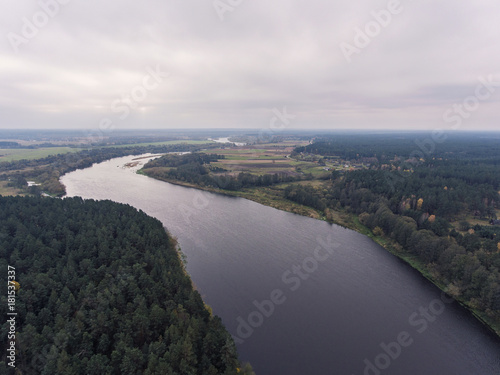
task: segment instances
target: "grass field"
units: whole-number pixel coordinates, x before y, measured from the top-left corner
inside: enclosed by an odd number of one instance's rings
[[[12,187],[8,187],[7,184],[9,182],[5,181],[0,181],[0,195],[5,196],[11,196],[18,195],[19,193],[18,189]]]
[[[48,148],[28,149],[0,149],[0,162],[7,162],[21,160],[25,159],[30,160],[43,158],[52,155],[63,154],[71,152],[77,152],[82,150],[78,148],[64,147],[46,147]]]
[[[214,143],[213,141],[205,140],[200,141],[192,140],[177,140],[173,141],[154,142],[148,143],[135,143],[131,144],[115,145],[110,145],[105,147],[119,147],[119,148],[123,147],[142,146],[152,146],[173,145],[182,144],[197,145],[210,144]]]
[[[307,161],[297,161],[289,157],[294,148],[289,145],[264,144],[233,148],[210,149],[210,153],[224,155],[226,159],[221,159],[215,163],[210,163],[214,166],[226,169],[233,175],[241,172],[245,172],[257,175],[280,173],[285,173],[289,175],[297,176],[310,173],[315,177],[321,177],[330,173],[326,170],[324,166],[319,166],[317,162]]]
[[[72,152],[78,152],[82,150],[81,148],[61,147],[45,147],[47,148],[27,149],[0,149],[0,162],[7,162],[21,160],[25,159],[30,160],[43,158],[52,155],[62,154]],[[200,145],[214,143],[211,141],[201,141],[179,140],[171,141],[148,143],[141,143],[122,145],[111,145],[105,147],[123,147],[146,146],[151,146],[149,145],[158,146],[164,145],[187,144]]]
[[[451,223],[451,224],[458,232],[459,224],[462,221],[466,221],[472,226],[478,225],[483,226],[490,226],[489,221],[491,220],[489,219],[478,219],[470,215],[465,218]],[[500,218],[500,209],[497,209],[496,212],[497,217]]]

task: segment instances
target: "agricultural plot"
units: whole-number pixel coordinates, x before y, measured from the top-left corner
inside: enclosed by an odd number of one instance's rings
[[[303,161],[297,161],[291,158],[290,155],[294,149],[294,145],[265,144],[258,146],[256,145],[243,147],[214,149],[210,153],[224,155],[225,158],[211,164],[212,166],[225,169],[230,174],[235,175],[242,172],[249,173],[256,175],[275,174],[285,174],[291,176],[299,176],[305,174],[311,174],[315,177],[320,177],[329,173],[324,166],[319,166],[316,161],[307,162]]]
[[[120,148],[134,146],[140,147],[141,146],[153,146],[174,145],[185,144],[192,145],[196,145],[211,144],[215,142],[208,140],[175,140],[171,141],[156,142],[142,143],[136,143],[117,145],[110,145],[105,147],[115,147]]]
[[[52,155],[63,154],[71,152],[77,152],[82,150],[78,148],[64,147],[46,147],[48,148],[26,149],[0,149],[0,162],[6,162],[22,160],[31,160],[43,158]]]
[[[3,196],[9,196],[18,195],[19,193],[18,189],[15,189],[17,188],[7,186],[8,182],[9,181],[0,181],[0,195]]]

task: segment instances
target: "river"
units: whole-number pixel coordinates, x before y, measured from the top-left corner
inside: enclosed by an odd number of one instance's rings
[[[229,140],[229,137],[225,137],[227,138],[219,138],[215,139],[209,138],[207,139],[213,141],[217,143],[232,143],[236,146],[245,146],[246,144],[247,143],[237,142],[233,142]]]
[[[187,269],[195,285],[205,300],[221,318],[235,339],[241,358],[250,362],[258,375],[487,375],[500,374],[500,340],[456,303],[452,302],[420,274],[365,236],[339,226],[281,211],[248,200],[214,194],[158,181],[135,173],[141,165],[128,169],[123,165],[132,160],[133,156],[111,160],[61,177],[69,195],[95,199],[106,199],[129,204],[160,220],[178,240],[188,260]]]

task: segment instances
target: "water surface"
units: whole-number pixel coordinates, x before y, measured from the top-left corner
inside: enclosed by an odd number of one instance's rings
[[[395,375],[500,375],[500,341],[456,303],[450,303],[437,288],[411,268],[366,237],[335,225],[281,211],[246,200],[208,193],[155,180],[135,173],[135,168],[123,168],[134,157],[125,157],[105,162],[84,170],[76,171],[62,177],[69,196],[111,200],[129,204],[159,219],[178,240],[188,260],[188,272],[204,299],[221,318],[235,339],[242,359],[250,361],[258,375],[390,374]]]

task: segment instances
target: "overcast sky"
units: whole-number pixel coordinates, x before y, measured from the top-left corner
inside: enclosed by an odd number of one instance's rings
[[[147,0],[142,2],[126,0],[50,0],[30,1],[0,0],[0,128],[82,128],[86,129],[111,128],[263,128],[270,127],[348,129],[390,129],[499,130],[500,90],[500,2],[496,0],[387,1],[309,0]],[[283,119],[276,122],[278,111]]]

